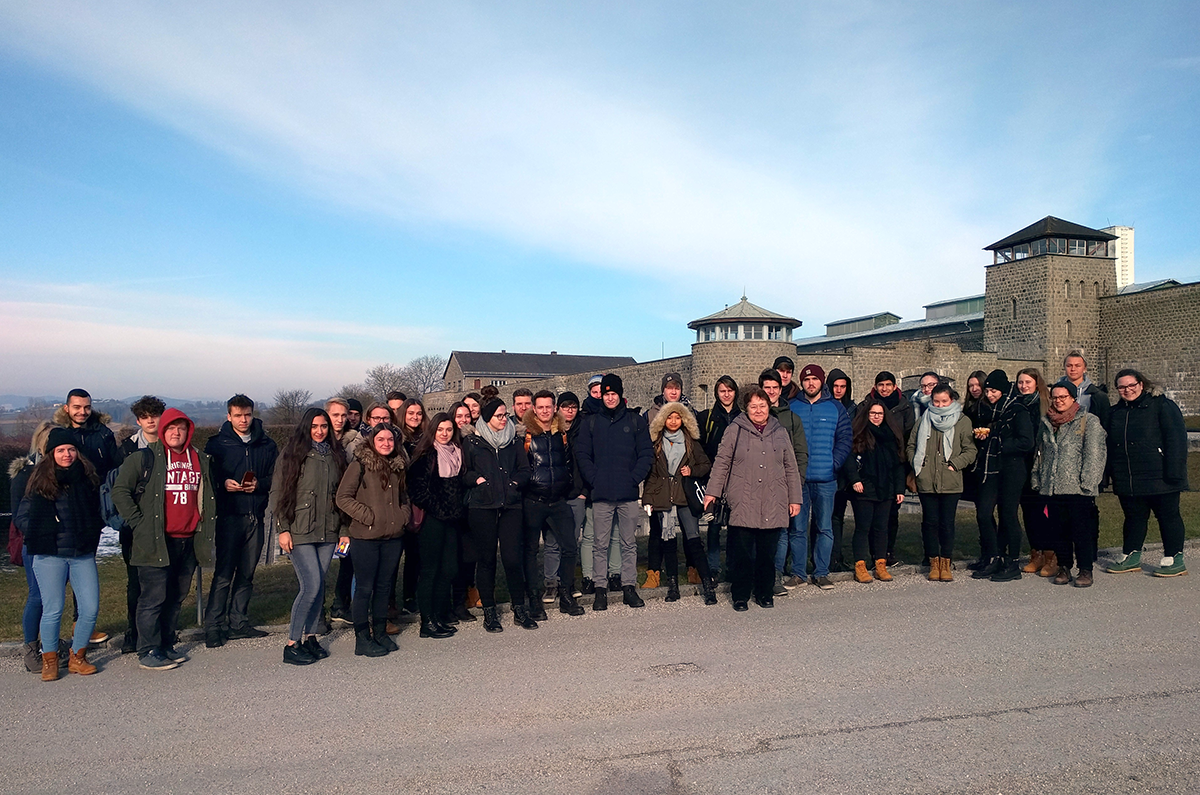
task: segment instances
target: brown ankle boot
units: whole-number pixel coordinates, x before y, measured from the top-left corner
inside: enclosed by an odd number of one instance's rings
[[[856,581],[860,583],[868,583],[872,582],[872,578],[866,567],[865,561],[856,561],[854,573]]]
[[[645,582],[641,587],[644,589],[656,588],[660,587],[660,575],[658,570],[647,570]]]
[[[42,670],[41,675],[42,681],[56,681],[59,677],[58,655],[56,650],[56,652],[42,653]]]
[[[71,650],[68,662],[68,672],[84,675],[90,675],[97,672],[97,667],[89,663],[86,659],[86,654],[87,650],[86,647],[76,652]]]
[[[928,576],[928,581],[940,581],[941,573],[941,557],[930,557],[930,570]]]
[[[688,583],[693,585],[701,583],[701,579],[697,569],[694,567],[688,567],[687,578]]]
[[[951,572],[951,559],[948,557],[943,557],[939,559],[941,564],[939,572],[941,582],[950,582],[954,580]]]
[[[1031,550],[1030,561],[1021,570],[1026,573],[1038,573],[1044,564],[1044,553],[1040,550]]]
[[[1049,551],[1044,554],[1043,565],[1037,573],[1042,577],[1055,577],[1059,572],[1059,567],[1057,559],[1057,554],[1053,551]]]
[[[876,579],[887,582],[893,579],[892,575],[888,572],[886,564],[886,559],[877,559],[875,562],[875,567],[874,571]]]

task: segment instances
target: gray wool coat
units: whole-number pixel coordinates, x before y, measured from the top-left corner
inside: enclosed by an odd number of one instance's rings
[[[1104,474],[1107,456],[1106,433],[1098,417],[1080,409],[1072,421],[1055,430],[1047,417],[1043,417],[1040,424],[1034,465],[1031,475],[1031,486],[1043,496],[1076,495],[1096,497]]]
[[[787,527],[790,521],[788,505],[802,503],[802,477],[798,469],[791,436],[774,417],[770,417],[763,431],[759,432],[743,412],[737,416],[724,434],[710,473],[705,496],[725,497],[730,507],[730,526],[763,529],[775,529]]]

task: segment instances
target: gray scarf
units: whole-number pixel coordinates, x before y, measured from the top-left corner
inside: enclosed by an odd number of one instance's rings
[[[678,523],[677,514],[673,508],[668,510],[658,512],[662,520],[662,527],[661,538],[664,540],[672,540],[677,536],[679,527]]]
[[[953,444],[953,430],[962,414],[962,404],[953,401],[949,406],[944,407],[928,406],[921,418],[918,428],[912,464],[915,473],[919,474],[922,470],[929,438],[934,427],[942,434],[942,448],[944,460],[950,461]]]
[[[666,459],[668,472],[672,477],[676,474],[686,450],[686,441],[682,426],[679,430],[672,432],[664,430],[661,438],[662,442],[662,449]]]
[[[497,432],[481,417],[476,423],[475,427],[477,435],[498,451],[507,445],[514,439],[516,432],[515,424],[511,420],[507,423],[502,431]]]

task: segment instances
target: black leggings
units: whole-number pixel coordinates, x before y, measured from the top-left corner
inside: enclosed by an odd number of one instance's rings
[[[355,629],[363,629],[369,627],[372,621],[378,622],[386,621],[389,587],[393,572],[398,564],[402,549],[402,539],[398,537],[384,540],[364,540],[351,538],[351,554],[354,559],[355,581],[352,612]]]
[[[1021,498],[1021,511],[1026,530],[1026,535],[1031,549],[1047,551],[1053,549],[1054,538],[1048,513],[1047,499],[1039,494],[1026,493]]]
[[[731,572],[732,576],[731,594],[733,601],[748,601],[752,594],[761,599],[772,597],[775,571],[774,562],[780,534],[782,528],[770,529],[749,528],[729,526],[727,547],[732,554]]]
[[[1078,495],[1062,495],[1048,498],[1050,518],[1050,536],[1052,544],[1049,548],[1056,552],[1059,565],[1069,572],[1073,565],[1078,565],[1080,571],[1091,572],[1096,558],[1099,529],[1094,497]]]
[[[999,555],[1017,559],[1021,554],[1021,528],[1018,516],[1018,509],[1027,474],[1024,456],[1002,456],[999,473],[988,475],[980,485],[977,503],[977,520],[979,525],[981,558],[986,559]],[[995,523],[994,512],[999,506],[999,528]]]
[[[1164,494],[1141,496],[1130,496],[1118,495],[1124,513],[1123,538],[1123,551],[1127,554],[1137,550],[1141,550],[1145,543],[1150,514],[1152,510],[1158,521],[1164,548],[1164,556],[1172,557],[1182,552],[1185,535],[1185,528],[1180,511],[1180,492],[1172,492]]]
[[[961,494],[921,493],[919,497],[922,507],[922,532],[925,549],[934,557],[952,558],[955,536],[955,524],[957,507]]]
[[[871,500],[856,496],[851,499],[855,525],[852,543],[856,561],[863,561],[885,559],[887,552],[888,536],[891,505],[895,504],[895,500]]]
[[[495,607],[496,548],[499,543],[501,561],[503,565],[512,604],[516,606],[526,604],[526,566],[522,564],[525,555],[523,511],[518,507],[503,509],[489,509],[471,508],[468,515],[471,557],[476,565],[477,584],[483,608]],[[536,575],[536,556],[530,567]]]
[[[457,548],[460,522],[445,522],[427,513],[419,532],[416,534],[420,550],[421,571],[416,584],[416,597],[423,622],[443,616],[451,610],[451,584],[457,572]]]

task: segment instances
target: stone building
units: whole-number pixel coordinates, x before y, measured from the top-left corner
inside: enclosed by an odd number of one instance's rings
[[[687,324],[697,333],[691,355],[607,368],[623,377],[629,404],[645,408],[659,392],[662,374],[680,372],[692,405],[699,410],[712,405],[712,386],[720,375],[730,374],[739,384],[749,383],[780,354],[794,358],[798,368],[813,362],[827,371],[839,367],[852,378],[854,399],[863,397],[878,371],[890,370],[910,389],[925,370],[935,370],[962,389],[971,371],[1003,369],[1011,376],[1024,367],[1039,367],[1050,381],[1061,377],[1063,357],[1073,349],[1084,352],[1093,381],[1110,385],[1117,370],[1133,366],[1161,385],[1188,415],[1200,415],[1200,283],[1182,284],[1170,280],[1119,287],[1116,261],[1119,251],[1132,262],[1132,230],[1124,226],[1100,231],[1054,217],[1047,217],[986,247],[993,259],[985,268],[985,294],[929,303],[924,320],[901,322],[897,315],[884,312],[830,323],[822,337],[792,339],[802,321],[769,311],[742,298],[740,302]],[[506,396],[515,382],[532,390],[573,391],[583,398],[589,376],[606,368],[588,367],[576,372],[513,379],[501,389]],[[469,388],[425,395],[427,409],[442,410]],[[463,383],[447,369],[447,385]]]

